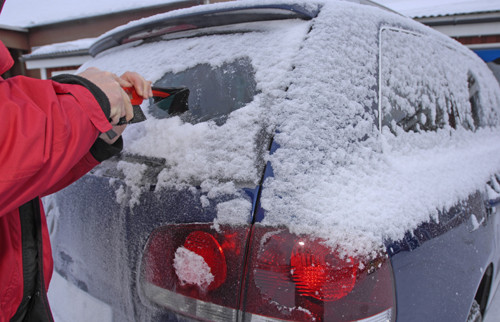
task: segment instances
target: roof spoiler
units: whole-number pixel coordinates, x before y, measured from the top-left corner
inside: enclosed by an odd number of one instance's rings
[[[207,5],[205,10],[175,15],[168,15],[154,19],[148,19],[144,22],[131,23],[129,27],[119,27],[97,40],[91,47],[89,51],[93,57],[105,50],[130,42],[188,30],[193,30],[210,27],[222,26],[240,23],[290,19],[298,19],[309,20],[317,16],[321,6],[309,4],[300,5],[298,4],[254,5],[215,8]]]

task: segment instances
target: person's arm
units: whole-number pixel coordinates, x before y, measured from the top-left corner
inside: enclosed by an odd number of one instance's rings
[[[80,178],[101,162],[120,153],[123,147],[123,141],[121,137],[117,141],[110,145],[105,141],[99,138],[95,141],[90,150],[67,174],[53,186],[48,189],[43,193],[42,197],[56,192],[66,187]]]
[[[56,186],[79,164],[97,161],[89,159],[89,152],[100,134],[110,130],[120,117],[125,116],[130,119],[131,106],[127,96],[123,97],[121,87],[131,82],[120,83],[116,81],[107,82],[102,72],[94,69],[88,77],[74,76],[72,84],[63,84],[49,80],[44,81],[22,77],[17,77],[0,81],[0,143],[0,216],[16,208],[22,204]]]
[[[101,162],[119,154],[123,147],[123,142],[121,135],[127,125],[114,125],[113,129],[115,137],[110,139],[107,133],[102,133],[98,139],[94,143],[87,154],[60,180],[53,186],[46,190],[42,196],[48,195],[58,191],[64,188],[80,178]],[[127,72],[119,77],[120,86],[129,87],[134,87],[138,94],[146,98],[152,96],[151,82],[144,80],[139,74],[132,72]],[[79,75],[88,77],[105,88],[102,83],[103,81],[102,72],[90,69]],[[70,75],[62,75],[52,79],[61,82],[76,83]],[[130,99],[125,97],[127,101]],[[113,75],[112,77],[117,77]]]

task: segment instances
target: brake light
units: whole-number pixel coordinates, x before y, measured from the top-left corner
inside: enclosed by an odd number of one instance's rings
[[[140,282],[142,293],[149,301],[173,311],[204,320],[221,321],[281,320],[294,321],[349,321],[382,322],[395,320],[395,303],[392,270],[387,256],[383,255],[369,261],[361,261],[353,257],[341,256],[339,252],[324,245],[321,240],[291,234],[287,230],[254,225],[250,241],[250,248],[246,251],[249,229],[242,227],[222,227],[216,231],[207,224],[167,225],[153,232],[146,247],[142,262]]]
[[[326,246],[319,240],[294,235],[283,229],[269,228],[255,225],[252,238],[243,303],[246,319],[253,319],[256,315],[277,319],[291,321],[395,321],[395,305],[393,279],[390,262],[384,254],[367,262],[347,256],[341,256],[339,252]]]
[[[296,285],[299,295],[304,296],[308,296],[325,301],[335,301],[345,296],[351,292],[355,284],[358,267],[358,263],[351,257],[345,258],[341,258],[324,245],[310,242],[304,239],[300,239],[295,244],[292,250],[290,261],[291,271],[291,276]]]
[[[142,294],[149,302],[186,315],[208,320],[232,321],[236,319],[242,280],[244,255],[248,234],[248,228],[228,228],[222,227],[216,231],[210,224],[181,224],[179,225],[168,225],[155,230],[151,235],[146,246],[141,266],[140,286]],[[231,269],[226,268],[229,263]]]
[[[183,247],[179,247],[176,251],[174,259],[174,268],[181,283],[197,285],[208,290],[212,290],[217,288],[225,281],[227,272],[226,261],[224,254],[221,247],[215,238],[209,233],[201,231],[195,231],[188,235],[184,243]]]

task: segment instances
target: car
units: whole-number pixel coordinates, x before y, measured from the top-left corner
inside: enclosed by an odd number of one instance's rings
[[[500,57],[496,59],[487,63],[488,67],[492,70],[497,80],[500,82]]]
[[[168,91],[173,102],[177,92],[190,93],[186,103],[174,112],[157,101],[141,103],[147,121],[129,125],[124,134],[124,150],[120,156],[104,162],[71,186],[44,200],[52,241],[56,276],[80,293],[72,305],[76,312],[89,313],[97,306],[109,312],[99,320],[134,321],[478,321],[485,315],[499,281],[500,123],[500,87],[492,73],[477,55],[447,36],[370,1],[330,1],[261,0],[218,3],[169,12],[134,21],[101,35],[90,49],[93,58],[81,68],[95,67],[119,74],[131,69],[153,81],[154,87]]]

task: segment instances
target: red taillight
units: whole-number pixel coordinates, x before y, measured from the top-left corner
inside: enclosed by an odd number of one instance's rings
[[[151,302],[174,311],[208,320],[233,320],[237,313],[243,273],[243,262],[248,233],[248,228],[236,228],[229,229],[221,226],[217,231],[209,224],[183,224],[164,226],[154,231],[149,238],[142,261],[140,282],[143,295]]]
[[[295,283],[299,294],[302,296],[308,296],[325,301],[335,301],[345,296],[351,292],[355,284],[358,268],[357,262],[352,258],[340,258],[335,252],[321,244],[309,242],[308,240],[300,239],[295,244],[292,250],[290,262],[292,279]]]
[[[390,262],[387,257],[382,255],[369,261],[360,261],[352,257],[340,255],[337,251],[326,246],[319,240],[291,234],[287,230],[254,225],[248,255],[245,250],[249,232],[246,228],[222,227],[216,231],[208,225],[188,224],[164,226],[152,233],[145,250],[141,271],[141,288],[146,298],[154,303],[180,313],[202,319],[216,321],[258,320],[262,317],[290,321],[395,321],[395,309],[393,280]]]
[[[188,284],[195,284],[200,285],[207,284],[206,286],[207,290],[212,290],[217,288],[225,281],[227,272],[226,261],[223,250],[215,238],[209,233],[201,231],[195,231],[188,235],[184,244],[184,248],[194,253],[200,257],[200,261],[206,262],[206,268],[207,272],[199,272],[204,270],[204,267],[199,267],[202,265],[196,265],[195,260],[189,260],[190,256],[183,256],[182,264],[173,266],[176,270],[177,276],[182,275],[192,275],[192,279],[183,279]],[[176,256],[179,251],[183,251],[180,247],[176,252]],[[204,278],[204,275],[208,275],[208,278]],[[193,276],[198,273],[198,277],[194,276]],[[178,256],[174,257],[174,261]],[[187,272],[191,274],[184,274]]]
[[[382,255],[374,259],[362,262],[349,256],[341,256],[339,252],[326,246],[319,240],[291,234],[287,231],[255,225],[252,236],[243,304],[243,310],[246,315],[256,315],[291,321],[393,321],[395,317],[395,306],[393,280],[390,262],[386,256]]]

